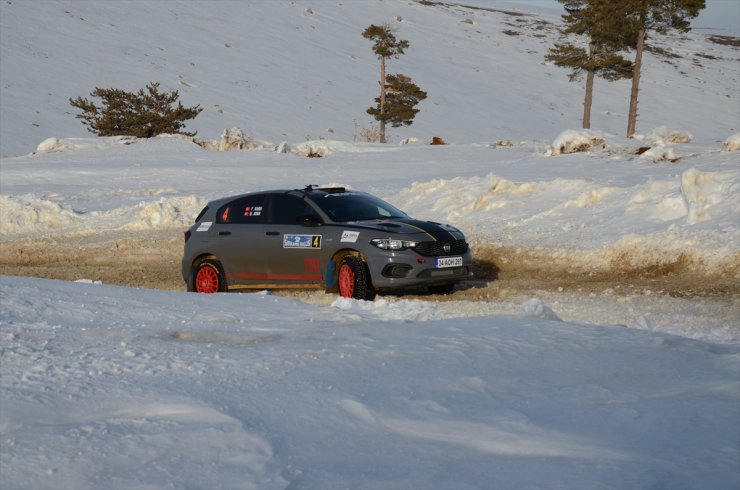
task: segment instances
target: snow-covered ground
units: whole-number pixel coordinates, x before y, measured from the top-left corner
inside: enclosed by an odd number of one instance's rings
[[[469,1],[478,8],[410,2],[169,2],[3,2],[0,15],[0,252],[19,247],[18,262],[43,247],[89,238],[122,244],[145,235],[164,241],[179,237],[208,199],[254,190],[321,184],[344,185],[378,194],[415,217],[450,222],[465,231],[475,251],[504,267],[531,267],[535,272],[616,279],[605,289],[501,290],[494,279],[481,292],[445,301],[388,297],[361,303],[315,292],[286,297],[265,293],[204,296],[93,283],[0,276],[0,484],[1,488],[736,488],[740,487],[740,152],[730,151],[740,138],[738,48],[709,42],[706,32],[655,38],[655,45],[676,56],[647,55],[641,94],[638,139],[623,139],[629,82],[596,82],[592,132],[578,130],[583,85],[569,83],[565,71],[543,62],[544,51],[557,37],[558,13],[548,10],[517,15],[515,3]],[[205,111],[187,126],[209,140],[236,125],[262,142],[256,151],[209,152],[186,138],[93,138],[75,118],[67,100],[102,85],[136,90],[152,80],[179,91],[186,105],[201,104]],[[369,126],[364,110],[373,99],[377,64],[361,32],[369,23],[391,22],[412,47],[390,70],[408,73],[429,94],[413,127],[392,131],[394,141],[416,136],[418,143],[382,145],[352,142],[356,128]],[[657,269],[720,286],[724,294],[691,295],[650,288],[625,289],[631,275]],[[82,249],[69,257],[69,271],[88,260]],[[442,136],[450,146],[427,146],[430,136]],[[588,152],[568,153],[569,145],[593,144]]]
[[[265,294],[197,296],[180,293],[2,277],[2,410],[0,418],[2,476],[5,488],[736,488],[738,484],[738,427],[740,346],[702,342],[660,333],[560,322],[540,302],[527,302],[518,315],[423,320],[425,305],[418,301],[395,308],[338,299],[331,307],[317,307]]]

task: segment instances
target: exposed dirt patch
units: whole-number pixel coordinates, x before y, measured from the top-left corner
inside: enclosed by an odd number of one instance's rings
[[[115,285],[172,290],[185,290],[184,282],[181,276],[180,267],[183,245],[183,238],[174,233],[142,233],[137,238],[122,240],[109,237],[66,237],[16,241],[0,243],[0,274],[67,280],[89,279]]]
[[[736,268],[712,275],[697,272],[695,263],[686,254],[665,262],[644,263],[629,255],[615,255],[605,270],[587,270],[547,253],[528,250],[479,246],[475,250],[475,280],[465,283],[451,296],[434,296],[440,299],[488,299],[516,292],[545,290],[574,291],[590,294],[611,290],[615,295],[647,291],[679,297],[740,297],[740,283]],[[136,238],[123,239],[107,236],[64,237],[14,241],[0,243],[0,274],[67,280],[89,279],[113,285],[183,291],[186,286],[181,276],[182,236],[177,232],[141,232]]]
[[[740,38],[735,37],[731,36],[721,35],[712,35],[707,38],[711,41],[717,44],[730,46],[735,47],[740,47]]]
[[[621,252],[612,257],[607,267],[600,270],[589,270],[563,259],[554,258],[550,253],[506,248],[478,247],[475,251],[476,262],[475,267],[476,279],[486,283],[484,288],[494,287],[498,289],[575,291],[587,293],[598,293],[612,289],[614,293],[633,294],[637,291],[651,291],[677,297],[695,297],[740,296],[740,279],[736,278],[740,257],[736,257],[735,263],[719,273],[710,274],[702,272],[699,264],[686,254],[680,254],[676,258],[664,260],[641,260],[625,252]],[[475,287],[469,289],[469,294],[475,295]]]

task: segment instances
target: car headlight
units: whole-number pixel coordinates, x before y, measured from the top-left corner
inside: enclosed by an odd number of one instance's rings
[[[414,241],[401,240],[397,239],[385,238],[380,239],[376,238],[371,240],[371,244],[379,248],[386,250],[404,250],[409,248],[413,248],[418,245],[418,242]]]

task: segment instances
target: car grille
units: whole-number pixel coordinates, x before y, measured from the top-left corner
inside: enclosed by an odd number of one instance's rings
[[[420,242],[413,250],[423,256],[441,256],[460,255],[466,253],[468,249],[468,245],[465,240],[444,241],[433,241]],[[445,245],[449,245],[450,251],[445,253],[444,247]]]

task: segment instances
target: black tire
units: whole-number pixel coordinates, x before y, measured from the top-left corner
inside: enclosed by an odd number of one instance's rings
[[[362,300],[372,301],[375,297],[376,293],[372,285],[369,270],[365,262],[354,256],[349,255],[344,257],[339,266],[338,273],[338,283],[340,296]]]
[[[432,286],[428,286],[428,292],[432,294],[445,295],[450,294],[454,291],[455,283],[449,283],[451,284],[436,285]]]
[[[197,261],[193,268],[188,283],[188,291],[193,292],[210,294],[208,293],[226,292],[228,289],[223,268],[218,260],[214,259],[205,259]]]

